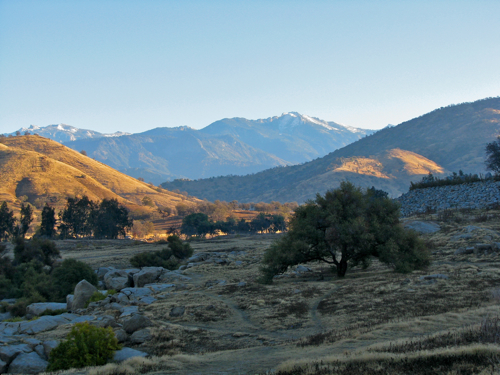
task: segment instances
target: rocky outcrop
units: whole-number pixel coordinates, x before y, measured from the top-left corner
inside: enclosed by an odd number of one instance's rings
[[[76,286],[74,292],[74,297],[71,306],[72,311],[84,308],[86,303],[90,298],[95,291],[97,291],[97,288],[85,280],[81,280]]]
[[[125,288],[132,286],[131,278],[125,270],[114,269],[107,272],[104,277],[104,282],[107,289],[113,289],[117,291],[120,291]]]
[[[17,356],[8,367],[8,373],[17,374],[38,374],[45,371],[48,364],[48,362],[43,359],[35,352],[28,353],[23,353]]]
[[[160,276],[164,270],[162,267],[143,267],[140,272],[134,274],[133,277],[134,287],[142,287],[147,284],[155,282]]]
[[[66,310],[67,304],[63,303],[48,302],[44,303],[34,303],[27,306],[26,310],[27,314],[31,315],[32,316],[38,316],[47,311]]]

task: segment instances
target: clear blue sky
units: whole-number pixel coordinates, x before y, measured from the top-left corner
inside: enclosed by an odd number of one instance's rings
[[[28,1],[0,0],[0,134],[33,124],[40,126],[62,123],[103,132],[125,131],[140,132],[154,127],[187,125],[198,129],[224,117],[265,118],[293,111],[358,127],[375,129],[407,120],[445,105],[500,95],[500,1],[438,1],[314,1],[217,1],[180,1],[44,0]]]

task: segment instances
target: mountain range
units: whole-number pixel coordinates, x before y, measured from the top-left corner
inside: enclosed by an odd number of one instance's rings
[[[494,140],[500,133],[500,98],[496,97],[441,108],[393,127],[387,127],[318,159],[298,165],[274,168],[251,175],[218,177],[194,181],[178,180],[163,183],[162,186],[168,189],[179,189],[200,198],[245,202],[296,201],[300,203],[315,197],[316,192],[322,193],[339,185],[340,181],[347,179],[358,185],[368,187],[374,186],[389,192],[394,197],[408,190],[410,181],[414,181],[429,173],[440,175],[461,170],[466,173],[484,173],[485,144]]]
[[[34,127],[20,129],[21,135],[28,131],[58,141],[77,151],[85,151],[87,155],[133,177],[142,177],[147,181],[156,184],[175,179],[195,179],[225,175],[242,175],[258,172],[272,167],[298,164],[315,159],[375,132],[371,130],[355,128],[292,112],[265,119],[251,120],[240,118],[224,119],[213,123],[202,129],[198,130],[185,126],[170,128],[158,128],[135,134],[118,133],[110,134],[103,134],[89,130],[84,130],[62,124],[38,128]]]

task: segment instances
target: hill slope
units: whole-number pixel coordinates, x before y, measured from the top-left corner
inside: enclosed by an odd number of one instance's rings
[[[130,208],[138,208],[144,195],[150,197],[157,206],[164,207],[172,207],[184,200],[189,204],[194,204],[198,200],[192,199],[154,187],[117,171],[110,167],[83,155],[54,141],[34,135],[0,138],[0,201],[6,200],[13,203],[18,197],[26,195],[31,203],[37,198],[43,197],[64,198],[69,195],[85,195],[94,200],[100,200],[104,198],[116,198],[123,204]]]
[[[422,116],[393,127],[384,129],[316,160],[300,165],[267,170],[254,175],[240,177],[232,176],[195,181],[175,181],[162,184],[166,188],[184,190],[201,198],[247,201],[303,201],[314,197],[315,193],[322,192],[337,186],[340,180],[348,179],[362,186],[375,186],[390,192],[393,197],[407,191],[410,180],[416,180],[428,172],[437,173],[462,170],[476,173],[484,171],[484,146],[498,135],[500,128],[500,98],[490,98],[471,103],[467,103],[441,108]],[[364,167],[355,169],[356,163]],[[366,173],[371,169],[376,173]],[[378,162],[382,165],[375,168]]]

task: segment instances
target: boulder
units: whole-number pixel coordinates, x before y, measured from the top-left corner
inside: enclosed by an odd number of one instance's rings
[[[49,357],[45,355],[45,351],[43,345],[40,344],[35,347],[34,346],[34,350],[42,359],[47,360],[48,358]]]
[[[148,356],[148,353],[129,348],[124,348],[120,350],[115,352],[113,359],[116,362],[122,362],[130,358],[137,357],[144,357]]]
[[[109,315],[106,315],[99,317],[96,322],[95,325],[103,328],[110,327],[114,328],[119,326],[114,317]]]
[[[10,312],[6,312],[4,313],[0,313],[0,322],[4,320],[11,319],[13,317]]]
[[[28,353],[32,351],[32,350],[29,345],[25,344],[19,344],[17,345],[12,345],[4,346],[0,347],[0,360],[1,360],[6,363],[9,364],[19,355],[23,353]]]
[[[7,364],[7,363],[1,360],[0,361],[0,374],[2,374],[6,373],[8,365]]]
[[[59,345],[59,340],[50,340],[43,342],[43,344],[44,352],[47,358],[49,357],[50,353],[53,349]]]
[[[29,321],[21,322],[19,327],[19,331],[22,335],[24,333],[26,334],[33,335],[42,332],[48,331],[53,329],[62,324],[66,324],[71,321],[60,315],[55,316],[43,316],[33,321]]]
[[[141,297],[149,296],[152,294],[152,290],[150,288],[144,287],[137,287],[135,288],[125,288],[121,290],[121,293],[125,294],[130,299],[137,299]]]
[[[298,265],[295,270],[296,272],[300,273],[311,272],[311,269],[307,267],[302,265]]]
[[[129,319],[124,322],[123,325],[123,329],[129,334],[131,334],[141,329],[148,327],[152,325],[151,321],[146,317],[145,316],[140,314],[136,314]]]
[[[4,323],[0,323],[0,333],[7,336],[10,336],[18,334],[19,330],[20,323],[10,322],[2,322]]]
[[[74,298],[71,307],[72,311],[84,308],[87,301],[89,300],[93,293],[97,291],[96,287],[85,280],[81,280],[76,286],[74,292]]]
[[[67,306],[67,304],[65,303],[48,302],[44,303],[34,303],[27,306],[26,310],[27,314],[29,314],[33,316],[39,316],[43,313],[50,310],[52,311],[59,310],[66,310]]]
[[[162,273],[164,269],[161,267],[143,267],[141,271],[133,275],[134,287],[143,287],[144,285],[152,283],[156,281]]]
[[[21,374],[38,374],[45,371],[46,367],[48,366],[48,362],[44,360],[35,352],[25,353],[19,355],[13,360],[8,369],[8,373]]]
[[[72,309],[72,303],[74,299],[74,295],[72,294],[66,296],[66,307],[67,311],[71,311]]]
[[[130,276],[126,271],[117,269],[116,270],[112,270],[105,274],[104,279],[105,284],[107,289],[113,289],[117,291],[120,291],[125,288],[129,287],[132,285]]]
[[[114,270],[114,267],[99,267],[97,271],[96,272],[97,275],[100,280],[104,280],[104,277],[109,271]]]
[[[121,309],[120,310],[121,314],[119,318],[123,318],[129,316],[131,316],[138,313],[138,306],[126,306]]]
[[[126,332],[122,329],[118,329],[116,330],[115,331],[115,336],[117,339],[119,343],[120,343],[124,342],[128,340],[128,336]]]
[[[133,333],[130,337],[131,342],[135,344],[141,344],[147,341],[150,341],[152,337],[149,329],[145,328],[147,329],[142,329],[137,331]]]
[[[175,284],[147,284],[144,286],[150,288],[153,292],[158,293],[175,287]]]
[[[172,308],[169,314],[170,317],[181,317],[183,314],[184,316],[185,308],[184,306],[183,306],[179,306]]]

